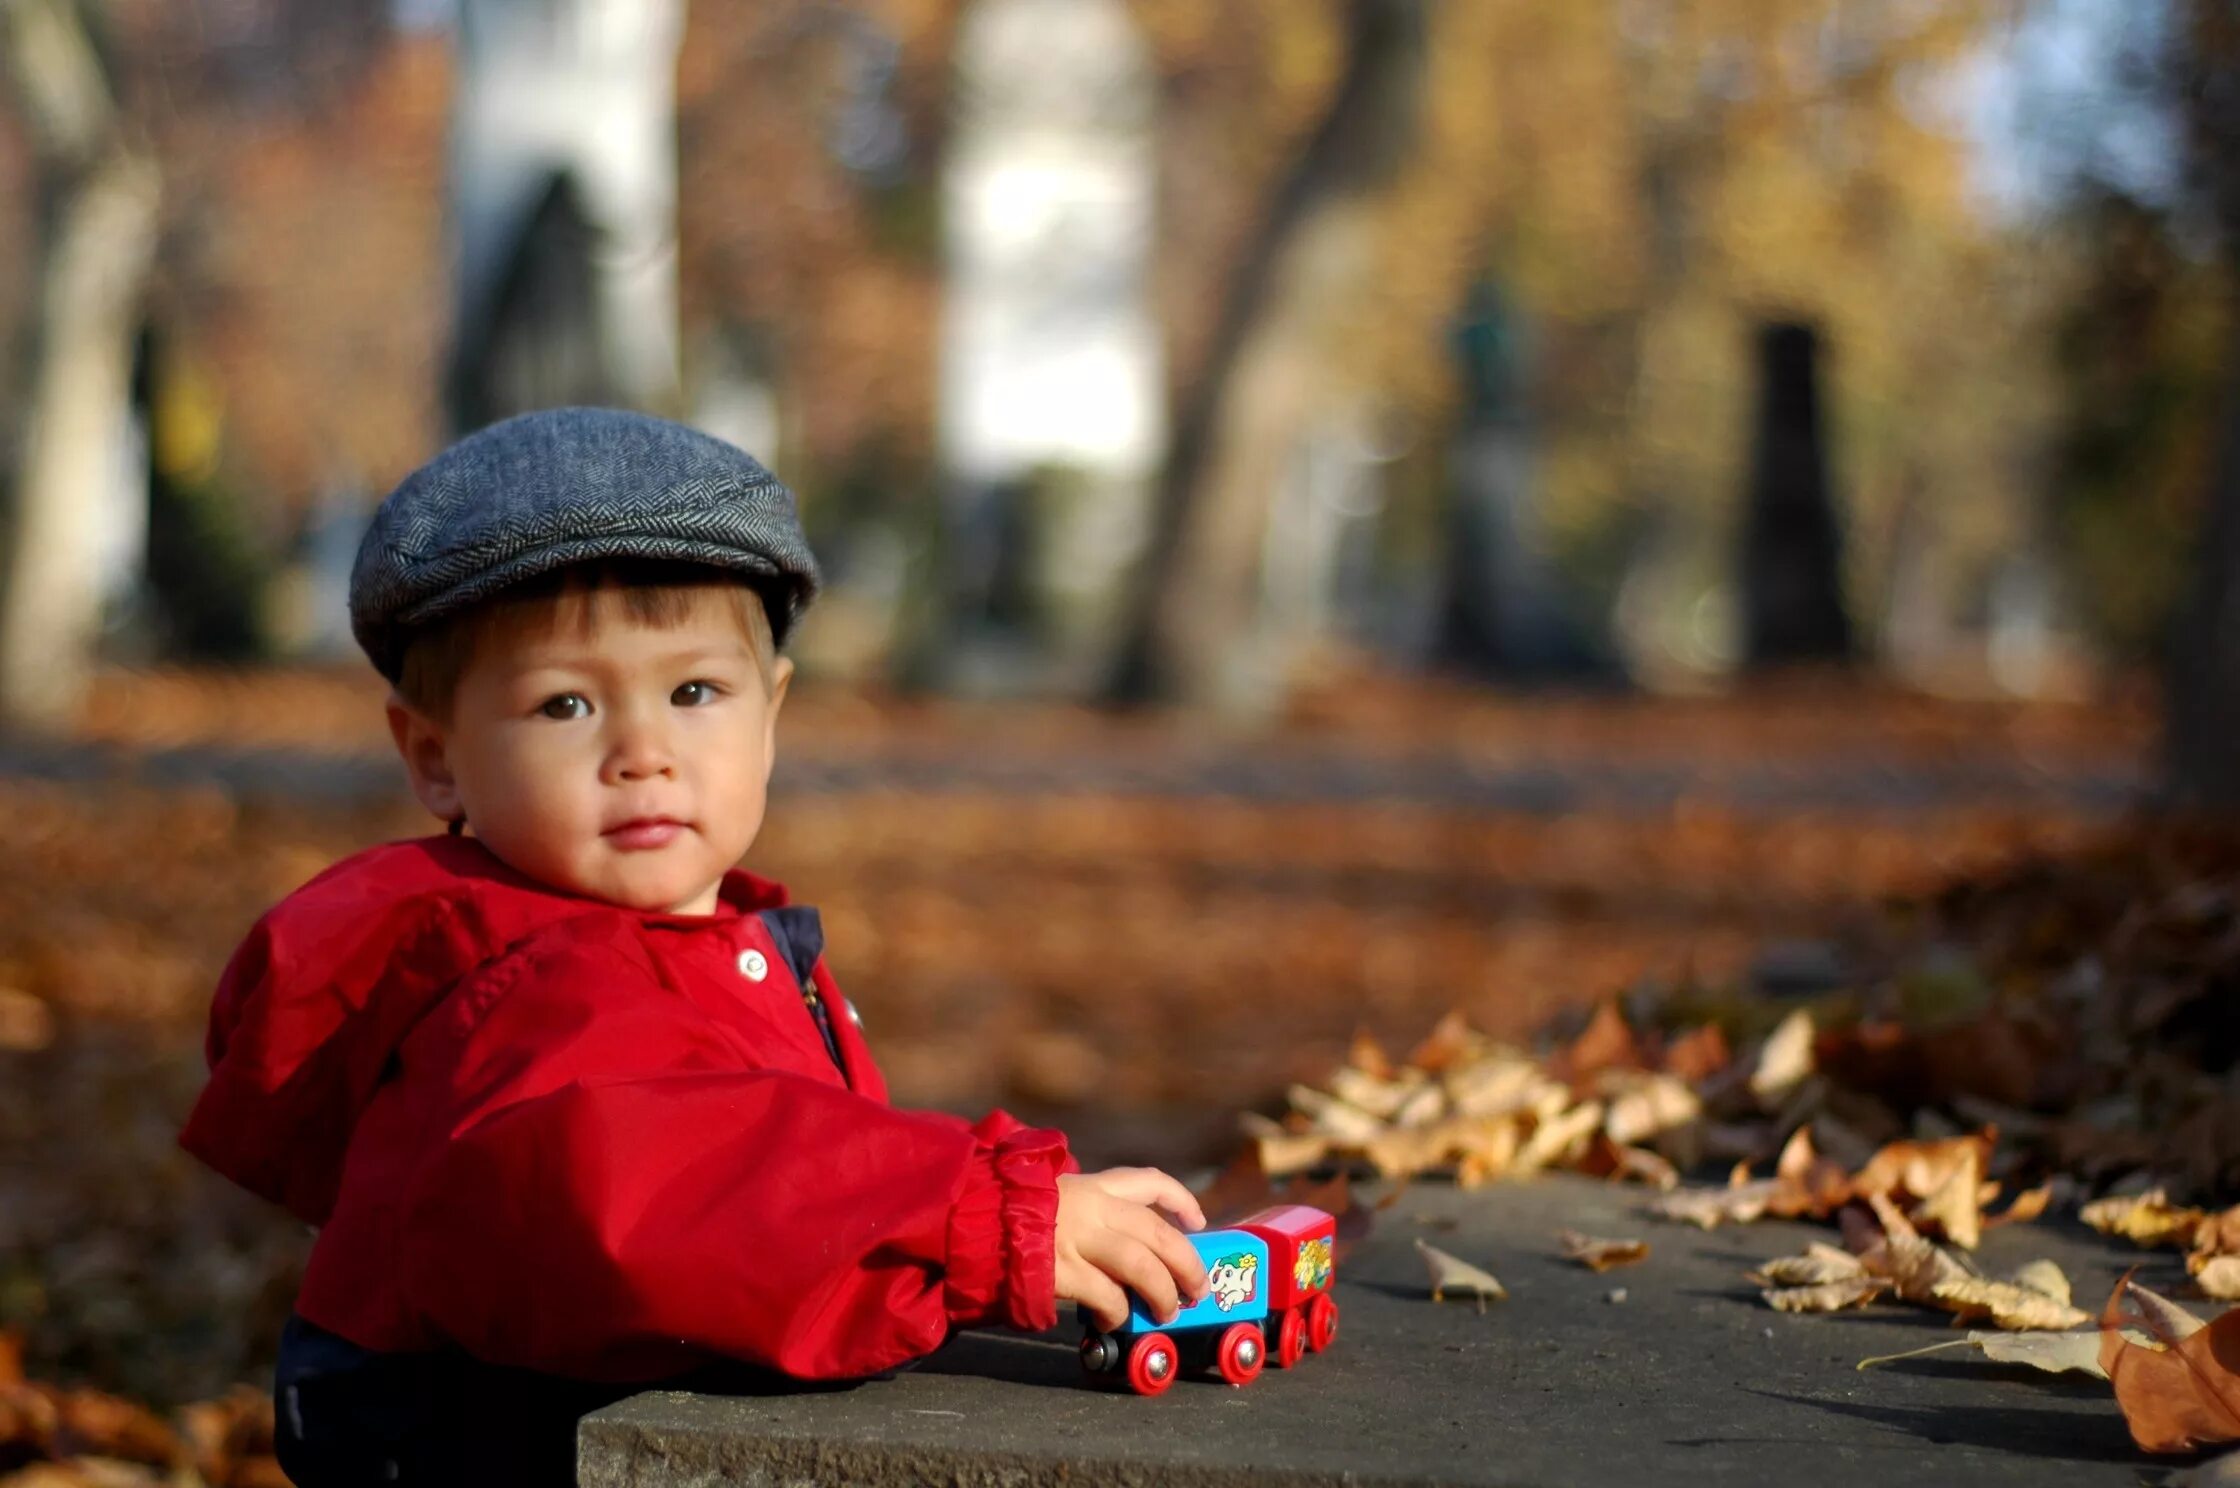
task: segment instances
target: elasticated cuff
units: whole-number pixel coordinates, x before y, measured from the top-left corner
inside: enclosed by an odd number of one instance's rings
[[[1056,1325],[1055,1262],[1056,1178],[1070,1167],[1064,1136],[1054,1131],[1020,1127],[982,1154],[977,1169],[951,1215],[945,1302],[953,1322],[961,1326],[992,1322],[1037,1333]]]

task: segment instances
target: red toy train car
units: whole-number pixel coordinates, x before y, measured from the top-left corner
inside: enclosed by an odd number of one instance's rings
[[[1241,1387],[1259,1375],[1271,1351],[1279,1367],[1293,1367],[1308,1351],[1321,1352],[1336,1338],[1339,1308],[1329,1292],[1334,1276],[1334,1216],[1303,1204],[1266,1208],[1231,1226],[1189,1236],[1205,1264],[1212,1284],[1207,1296],[1162,1326],[1144,1312],[1140,1299],[1131,1296],[1131,1313],[1123,1329],[1106,1334],[1088,1325],[1079,1348],[1083,1367],[1092,1377],[1113,1378],[1143,1396],[1163,1393],[1183,1369],[1211,1367],[1224,1381]]]

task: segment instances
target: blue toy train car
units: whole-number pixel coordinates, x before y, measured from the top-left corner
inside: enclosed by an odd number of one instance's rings
[[[1141,1395],[1160,1395],[1184,1369],[1211,1367],[1224,1382],[1240,1387],[1258,1377],[1271,1351],[1279,1367],[1294,1367],[1307,1351],[1324,1351],[1336,1337],[1339,1310],[1329,1291],[1334,1275],[1334,1216],[1308,1205],[1283,1205],[1262,1210],[1232,1226],[1188,1236],[1206,1266],[1211,1284],[1208,1295],[1163,1326],[1146,1314],[1135,1297],[1126,1326],[1109,1334],[1088,1326],[1079,1348],[1083,1367],[1093,1377],[1114,1379]]]

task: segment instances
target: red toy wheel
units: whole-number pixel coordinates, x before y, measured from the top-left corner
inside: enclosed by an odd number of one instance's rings
[[[1326,1350],[1338,1335],[1339,1307],[1326,1292],[1314,1298],[1307,1311],[1306,1328],[1308,1346],[1316,1353]]]
[[[1273,1361],[1280,1367],[1288,1369],[1296,1366],[1304,1354],[1306,1345],[1306,1325],[1301,1310],[1291,1309],[1282,1313]]]
[[[1265,1340],[1260,1326],[1250,1322],[1238,1322],[1225,1330],[1220,1340],[1217,1356],[1219,1377],[1232,1386],[1242,1386],[1257,1378],[1265,1365]]]
[[[1139,1336],[1133,1342],[1127,1355],[1127,1384],[1138,1395],[1154,1396],[1162,1393],[1171,1386],[1177,1374],[1178,1355],[1172,1340],[1165,1333],[1153,1332]]]

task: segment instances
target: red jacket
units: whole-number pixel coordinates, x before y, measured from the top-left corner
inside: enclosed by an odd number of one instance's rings
[[[994,1321],[1033,1331],[1054,1325],[1055,1178],[1071,1167],[1063,1138],[996,1113],[979,1123],[893,1109],[867,1047],[847,1016],[829,1017],[830,1048],[762,912],[787,903],[782,887],[735,871],[712,919],[644,914],[554,893],[513,873],[472,840],[437,837],[376,848],[340,863],[270,910],[235,954],[216,993],[206,1049],[213,1072],[180,1141],[219,1172],[320,1228],[296,1310],[307,1320],[373,1351],[412,1351],[454,1343],[483,1360],[601,1379],[650,1379],[730,1356],[813,1379],[869,1374],[933,1351],[956,1326]],[[820,960],[811,978],[827,1009],[845,1006]]]

